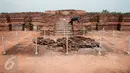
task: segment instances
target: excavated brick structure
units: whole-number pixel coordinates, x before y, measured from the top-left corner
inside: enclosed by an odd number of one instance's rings
[[[80,23],[74,22],[74,30],[78,30],[84,28],[86,29],[84,30],[101,30],[103,28],[107,30],[120,30],[118,31],[126,30],[130,30],[130,14],[124,14],[126,13],[122,14],[110,13],[105,14],[101,13],[87,13],[86,11],[82,10],[49,10],[51,11],[39,12],[31,12],[15,13],[6,13],[0,14],[0,31],[9,31],[9,24],[12,24],[12,30],[22,30],[23,24],[27,25],[30,24],[34,24],[32,25],[37,26],[41,29],[40,30],[48,29],[53,30],[55,31],[55,27],[57,22],[58,22],[60,18],[66,19],[68,22],[72,17],[76,16],[78,16],[82,19],[80,19]],[[29,27],[28,27],[29,29],[31,28]]]

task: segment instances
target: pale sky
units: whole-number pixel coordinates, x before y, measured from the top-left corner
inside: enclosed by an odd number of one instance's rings
[[[112,12],[116,11],[117,12],[130,12],[130,0],[0,0],[0,12],[31,12],[29,11],[34,12],[42,12],[46,10],[53,10],[68,9],[73,9],[86,10],[88,12],[100,12],[104,9],[105,9]]]

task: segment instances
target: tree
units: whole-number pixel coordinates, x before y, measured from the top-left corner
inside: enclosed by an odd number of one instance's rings
[[[3,12],[0,14],[9,14],[7,12]]]
[[[109,13],[109,11],[107,10],[102,10],[102,13]]]

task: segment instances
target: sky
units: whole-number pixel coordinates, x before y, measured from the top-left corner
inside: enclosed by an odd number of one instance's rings
[[[111,12],[130,12],[130,0],[1,0],[0,3],[0,12],[43,12],[47,10],[57,10],[70,9],[85,10],[88,12],[100,12],[104,9],[105,9]]]

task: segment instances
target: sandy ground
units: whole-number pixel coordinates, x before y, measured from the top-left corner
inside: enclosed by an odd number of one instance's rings
[[[62,55],[55,52],[53,52],[47,53],[42,56],[30,56],[17,55],[18,59],[18,71],[15,73],[130,73],[130,56],[126,55],[125,55],[124,51],[125,53],[128,49],[128,37],[130,34],[130,32],[121,32],[115,31],[116,36],[116,40],[112,35],[112,31],[106,31],[106,33],[104,33],[104,36],[101,43],[105,45],[106,46],[104,47],[111,48],[115,51],[113,52],[108,53],[104,56],[86,55],[75,54],[67,55]],[[18,33],[19,39],[18,37],[20,43],[24,43],[24,46],[28,45],[28,43],[31,43],[33,38],[40,35],[39,34],[38,32],[25,32],[19,31]],[[6,49],[7,49],[16,44],[16,32],[14,31],[12,32],[0,32],[0,36],[5,36],[5,38],[9,40],[12,43],[10,43],[6,41]],[[98,41],[101,34],[101,32],[89,32],[86,36],[86,37],[90,37],[95,39]],[[0,53],[2,53],[2,44],[0,39]],[[57,38],[57,36],[51,36],[53,39]],[[0,56],[4,57],[4,55],[0,54]],[[6,72],[0,72],[1,73],[8,73]],[[49,37],[50,36],[47,36],[45,37]],[[0,60],[2,60],[1,58]]]

